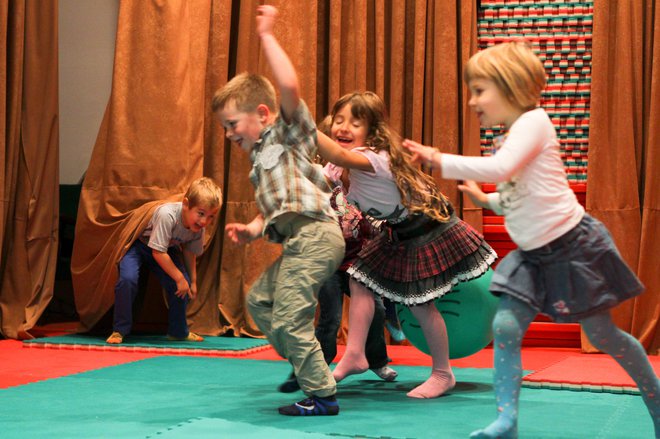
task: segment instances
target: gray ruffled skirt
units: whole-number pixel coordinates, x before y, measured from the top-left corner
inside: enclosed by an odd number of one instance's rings
[[[622,259],[606,227],[599,221],[586,213],[580,223],[567,233],[546,245],[530,251],[516,250],[508,254],[498,265],[492,278],[490,289],[496,295],[507,294],[525,302],[538,312],[548,315],[558,322],[576,322],[584,318],[607,310],[626,300],[642,293],[645,287]]]

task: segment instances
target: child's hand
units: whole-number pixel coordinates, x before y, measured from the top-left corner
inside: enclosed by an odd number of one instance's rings
[[[196,298],[197,294],[197,288],[196,283],[191,283],[190,287],[189,296],[191,300]]]
[[[190,290],[190,286],[184,276],[180,276],[182,277],[177,281],[176,282],[177,289],[175,293],[176,296],[182,299],[185,299],[185,297],[190,295],[191,294]]]
[[[489,207],[487,194],[484,193],[476,182],[471,180],[467,180],[457,186],[460,191],[468,195],[473,202],[477,205],[481,207],[487,208]]]
[[[411,160],[413,162],[423,164],[430,167],[440,168],[441,162],[441,155],[437,149],[422,145],[406,138],[402,143],[402,146],[407,149],[413,154]]]
[[[272,33],[275,21],[278,14],[278,10],[274,6],[268,5],[262,5],[257,7],[257,16],[256,20],[257,24],[257,34],[260,35]]]
[[[241,245],[247,244],[253,240],[257,237],[254,232],[248,225],[240,223],[231,223],[226,225],[225,230],[228,236],[234,244]]]

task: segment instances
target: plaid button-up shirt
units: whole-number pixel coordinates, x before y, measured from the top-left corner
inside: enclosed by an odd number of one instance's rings
[[[305,103],[301,100],[297,110],[292,116],[289,125],[280,117],[262,132],[260,140],[253,146],[250,157],[253,166],[249,176],[254,187],[257,206],[264,217],[265,233],[271,241],[280,242],[283,238],[274,230],[273,223],[276,218],[285,213],[292,212],[325,221],[337,221],[336,215],[330,205],[330,189],[320,166],[312,162],[317,150],[316,139],[316,125]]]

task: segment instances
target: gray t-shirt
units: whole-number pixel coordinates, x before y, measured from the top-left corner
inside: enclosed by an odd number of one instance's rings
[[[171,247],[176,246],[189,251],[198,256],[203,253],[203,248],[204,228],[199,232],[193,232],[183,226],[182,217],[182,202],[165,203],[158,207],[151,218],[147,227],[140,237],[141,241],[145,242],[149,247],[158,251],[165,252]]]

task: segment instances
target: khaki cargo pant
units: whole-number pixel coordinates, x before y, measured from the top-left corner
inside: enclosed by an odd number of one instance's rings
[[[336,394],[336,383],[328,366],[325,361],[320,345],[314,334],[314,322],[320,286],[337,270],[344,256],[345,244],[341,231],[337,223],[321,221],[299,215],[277,230],[283,235],[288,237],[283,243],[283,254],[260,276],[250,289],[247,300],[248,309],[260,330],[264,333],[275,350],[292,364],[301,389],[308,395],[325,397]]]

